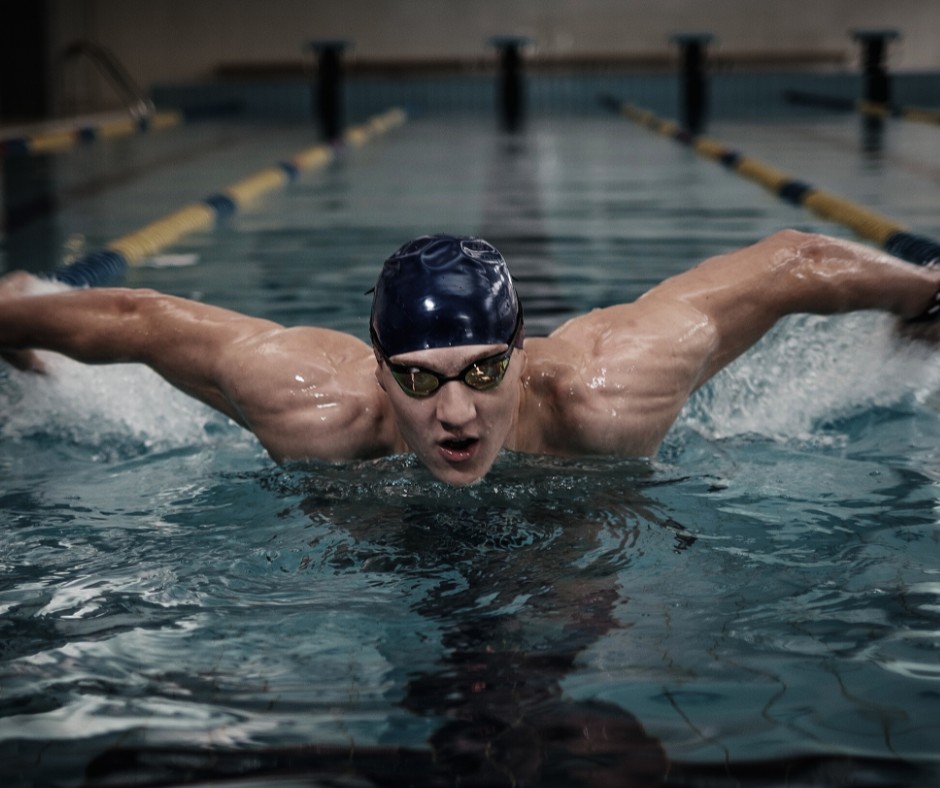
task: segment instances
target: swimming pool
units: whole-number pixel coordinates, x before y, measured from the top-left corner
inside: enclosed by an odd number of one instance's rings
[[[899,345],[882,317],[861,314],[837,318],[794,318],[694,398],[655,460],[569,460],[506,454],[482,483],[466,489],[444,488],[409,458],[277,468],[249,436],[136,367],[82,368],[61,360],[51,380],[0,371],[1,563],[0,759],[13,784],[313,783],[542,784],[935,784],[938,774],[936,703],[940,689],[939,364],[926,350]],[[294,324],[313,322],[366,336],[367,295],[380,260],[404,240],[427,231],[479,233],[495,242],[514,267],[532,333],[543,333],[573,313],[629,299],[694,262],[789,225],[844,234],[671,143],[613,117],[532,122],[524,135],[503,136],[484,120],[417,120],[262,202],[216,233],[190,237],[128,280]],[[5,263],[48,268],[59,254],[95,247],[311,143],[307,128],[204,126],[87,149],[49,164],[62,203],[56,216],[8,240]],[[709,135],[938,237],[936,131],[926,127],[890,125],[875,146],[854,118],[803,119],[773,123],[713,124]]]

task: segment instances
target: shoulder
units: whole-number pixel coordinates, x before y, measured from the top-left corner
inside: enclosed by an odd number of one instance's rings
[[[698,311],[681,305],[674,308],[642,302],[597,310],[568,322],[546,338],[526,340],[527,365],[523,381],[523,422],[531,445],[539,444],[539,450],[562,454],[593,454],[646,457],[654,452],[700,380],[704,360],[715,341],[709,325]]]
[[[380,456],[394,451],[397,435],[387,398],[375,379],[375,362],[371,347],[349,334],[321,328],[275,328],[247,337],[226,349],[225,391],[245,426],[251,429],[275,460],[320,459],[338,460]]]

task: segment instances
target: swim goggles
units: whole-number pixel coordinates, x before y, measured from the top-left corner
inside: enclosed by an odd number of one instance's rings
[[[374,330],[370,328],[372,341],[381,358],[402,390],[408,395],[414,398],[428,398],[447,382],[460,381],[474,390],[483,391],[495,388],[503,379],[508,368],[513,351],[517,346],[521,346],[520,335],[522,327],[521,311],[507,350],[497,354],[474,361],[454,376],[445,376],[426,368],[409,365],[402,365],[393,363],[379,342]]]

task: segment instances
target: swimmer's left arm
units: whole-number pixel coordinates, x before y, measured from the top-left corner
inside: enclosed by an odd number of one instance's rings
[[[940,287],[940,271],[917,267],[853,242],[785,230],[747,248],[713,258],[658,285],[634,303],[600,309],[567,322],[549,337],[569,349],[560,355],[579,360],[555,365],[566,372],[564,393],[559,385],[553,399],[568,402],[569,427],[584,436],[578,450],[638,454],[653,453],[691,394],[717,372],[757,342],[780,318],[793,313],[829,314],[867,309],[885,310],[905,320],[927,311]]]
[[[618,335],[627,342],[638,326],[649,343],[664,342],[687,357],[690,393],[755,343],[782,317],[796,313],[831,314],[860,310],[882,310],[908,320],[924,313],[932,304],[940,286],[940,271],[910,264],[860,244],[824,236],[787,230],[779,232],[751,246],[709,259],[686,272],[670,278],[648,292],[635,303],[593,313],[605,339],[598,352],[622,353]]]
[[[638,304],[647,299],[663,308],[688,305],[701,315],[715,332],[716,345],[710,352],[697,387],[755,343],[781,318],[792,313],[833,314],[861,310],[882,310],[906,320],[924,314],[932,304],[940,286],[940,271],[912,265],[859,243],[789,230],[776,233],[756,244],[706,261],[689,271],[672,278],[650,291]]]

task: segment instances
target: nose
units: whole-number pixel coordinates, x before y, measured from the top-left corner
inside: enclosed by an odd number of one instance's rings
[[[451,431],[458,431],[470,423],[477,416],[472,391],[465,385],[458,381],[450,381],[443,385],[437,395],[437,410],[436,414],[439,421],[445,428]]]

